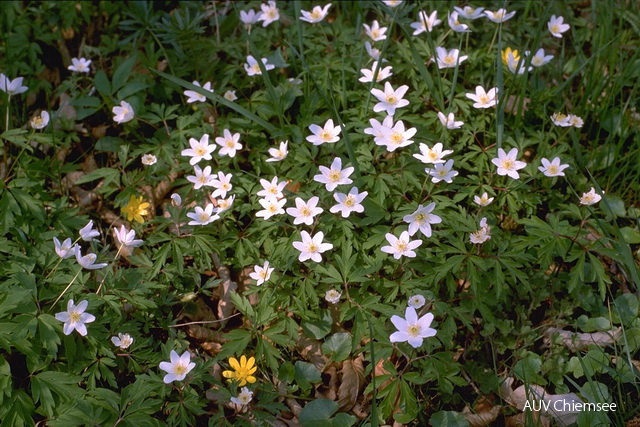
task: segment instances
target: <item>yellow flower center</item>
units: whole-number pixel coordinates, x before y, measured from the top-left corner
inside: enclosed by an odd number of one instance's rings
[[[455,58],[453,57],[454,56],[450,54],[446,56],[445,57],[443,60],[444,63],[448,65],[452,65],[455,64]]]
[[[371,30],[371,35],[372,39],[377,39],[380,35],[379,30],[373,29],[375,30]]]
[[[323,130],[320,135],[321,139],[326,142],[330,140],[331,139],[331,135],[328,131],[324,130]]]
[[[270,19],[275,19],[276,15],[276,14],[275,10],[272,9],[268,11],[267,14]]]
[[[426,220],[426,215],[422,213],[418,213],[420,214],[416,215],[415,220],[418,224],[423,224]]]
[[[321,12],[317,10],[313,10],[310,15],[310,16],[313,20],[320,19],[321,17]]]
[[[181,375],[186,374],[187,370],[187,366],[183,365],[185,364],[177,363],[179,364],[174,365],[174,374],[179,375]]]
[[[431,159],[433,161],[438,159],[439,155],[436,151],[432,150],[429,150],[428,154],[427,152],[427,157]]]
[[[404,138],[402,134],[398,132],[394,132],[391,136],[391,139],[393,143],[397,145],[401,144],[404,140]]]
[[[200,147],[195,150],[197,156],[204,156],[206,154],[206,150],[204,148]]]
[[[490,102],[490,98],[486,95],[480,95],[479,97],[481,105],[482,104],[488,104]]]
[[[235,142],[232,140],[228,140],[226,143],[227,147],[230,148],[234,148],[235,146]]]
[[[209,219],[209,215],[205,212],[203,212],[199,214],[199,221],[201,222],[205,222]]]
[[[344,202],[344,205],[348,207],[352,207],[355,203],[355,197],[352,195],[348,195]]]
[[[509,159],[506,159],[502,161],[502,168],[505,169],[510,170],[514,168],[514,166],[515,166],[513,161]]]
[[[340,171],[332,170],[329,174],[329,180],[332,182],[340,181],[341,175]]]
[[[251,67],[252,71],[256,74],[261,74],[261,72],[260,68],[258,64],[256,64]]]
[[[407,249],[407,245],[406,242],[402,241],[400,241],[396,242],[396,246],[395,244],[397,250],[403,252]]]
[[[317,252],[318,248],[318,246],[313,243],[310,243],[307,248],[307,251],[310,252]]]
[[[303,216],[309,216],[311,214],[311,210],[307,207],[305,206],[300,209],[300,214]]]
[[[503,11],[499,11],[497,12],[496,12],[494,16],[496,17],[494,18],[500,19],[504,17],[504,13]]]
[[[387,95],[386,98],[387,103],[393,105],[397,103],[397,97],[394,95]]]
[[[416,324],[416,325],[410,325],[407,332],[413,337],[415,337],[419,335],[421,330],[420,326]]]
[[[558,166],[554,165],[550,165],[547,169],[547,171],[551,174],[557,174],[559,169]]]
[[[79,322],[81,317],[80,313],[76,312],[71,312],[70,315],[70,321],[71,323],[75,323]]]
[[[557,24],[554,24],[551,28],[551,32],[554,33],[558,33],[560,32],[560,28],[559,27]]]
[[[271,204],[268,209],[270,213],[276,213],[278,209],[278,208],[275,204]]]

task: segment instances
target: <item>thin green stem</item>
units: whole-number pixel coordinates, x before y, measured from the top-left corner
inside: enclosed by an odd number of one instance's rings
[[[49,310],[50,311],[57,303],[68,290],[72,285],[75,281],[81,272],[82,271],[82,267],[81,267],[71,281],[63,291],[57,298],[51,306]]]

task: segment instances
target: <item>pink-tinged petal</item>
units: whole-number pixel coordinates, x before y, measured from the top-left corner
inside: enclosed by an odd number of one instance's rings
[[[434,316],[432,313],[427,313],[419,319],[418,322],[420,324],[421,328],[429,328],[432,322],[433,322]]]
[[[86,336],[88,331],[85,325],[81,323],[77,323],[75,326],[75,328],[81,336]]]
[[[315,124],[313,124],[309,126],[309,130],[315,135],[317,135],[324,130],[323,129],[323,128]]]
[[[190,362],[190,356],[191,356],[189,351],[185,351],[181,356],[180,359],[180,363],[184,365],[188,365]]]
[[[395,332],[390,335],[390,341],[391,343],[400,342],[405,342],[409,339],[409,335],[405,332],[397,331],[399,332]]]
[[[406,330],[408,326],[406,320],[399,316],[395,315],[393,315],[390,320],[399,331]]]
[[[383,246],[381,249],[382,252],[390,254],[395,254],[395,248],[391,246]],[[397,257],[396,258],[397,260]]]
[[[318,262],[318,263],[322,261],[322,259],[321,255],[317,252],[310,254],[311,261]]]
[[[390,233],[386,233],[385,236],[390,245],[395,245],[398,240],[399,240],[397,237]]]
[[[436,330],[432,328],[426,328],[426,330],[423,330],[421,335],[423,338],[427,338],[435,336],[437,334],[437,330]]]
[[[318,251],[320,252],[324,252],[333,249],[333,244],[329,243],[322,243],[319,247]]]
[[[180,359],[180,357],[176,351],[172,350],[171,350],[170,354],[170,358],[171,364],[175,365],[175,364],[179,363]]]
[[[417,348],[421,346],[423,343],[423,338],[419,337],[409,337],[407,341],[413,348]]]
[[[85,323],[89,323],[94,322],[96,318],[95,317],[94,315],[87,313],[82,313],[80,317],[80,322]]]
[[[408,242],[408,249],[410,249],[410,250],[418,248],[422,244],[422,240],[418,239],[413,241]],[[424,224],[423,227],[429,227],[429,235],[430,233],[430,228],[429,224]]]
[[[418,319],[416,310],[412,307],[407,307],[405,311],[405,317],[407,324],[414,324],[418,322]]]
[[[55,314],[55,319],[60,321],[63,322],[68,322],[70,318],[70,314],[67,312],[61,312]]]
[[[75,325],[74,325],[70,323],[65,323],[63,327],[63,333],[66,335],[70,335],[75,328]]]

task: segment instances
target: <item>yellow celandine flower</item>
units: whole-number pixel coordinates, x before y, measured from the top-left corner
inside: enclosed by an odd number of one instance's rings
[[[255,358],[251,357],[247,360],[246,356],[242,355],[239,363],[236,358],[232,357],[229,359],[229,363],[233,371],[230,370],[222,372],[223,377],[227,378],[229,382],[234,380],[238,381],[238,386],[243,386],[248,383],[255,383],[256,379],[252,374],[256,373],[257,368],[255,365]]]
[[[518,53],[518,50],[512,50],[511,48],[507,47],[506,49],[502,51],[502,60],[504,65],[508,65],[509,63],[509,54],[511,54],[513,58],[513,62],[516,64],[520,61],[520,57]]]
[[[123,214],[126,215],[128,221],[134,220],[140,223],[144,222],[143,216],[149,214],[148,209],[151,205],[147,202],[143,202],[143,196],[138,197],[131,195],[127,205],[121,209]]]

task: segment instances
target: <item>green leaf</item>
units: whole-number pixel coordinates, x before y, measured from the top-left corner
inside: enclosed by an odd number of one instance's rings
[[[77,384],[81,379],[81,377],[61,372],[45,371],[36,375],[31,378],[31,388],[35,403],[41,402],[44,410],[51,417],[54,413],[53,409],[56,403],[52,395],[52,391],[63,401],[68,401],[74,399],[81,398],[85,392]]]
[[[111,84],[107,76],[104,71],[98,70],[94,79],[94,84],[97,90],[104,96],[110,96],[112,93]]]
[[[345,360],[349,355],[351,351],[351,346],[352,338],[349,333],[336,333],[330,337],[326,341],[322,346],[323,352],[331,357],[333,361],[339,362]]]
[[[95,150],[105,151],[117,153],[122,145],[126,142],[120,138],[116,137],[105,136],[101,138],[97,141],[95,146]]]
[[[429,420],[429,424],[434,427],[468,427],[469,424],[464,415],[458,412],[450,411],[441,411],[434,414]]]
[[[296,381],[300,387],[308,391],[311,387],[310,383],[319,383],[321,380],[321,372],[312,364],[307,362],[297,361],[295,364],[295,377]]]
[[[303,321],[302,326],[304,334],[312,338],[319,339],[323,338],[330,333],[331,329],[332,321],[331,315],[328,310],[324,310],[322,319],[318,319],[311,321]]]
[[[74,183],[77,185],[82,184],[94,181],[100,179],[105,179],[105,186],[110,182],[119,182],[120,173],[117,169],[107,168],[99,168],[80,178]]]
[[[54,317],[49,314],[41,314],[38,318],[38,333],[41,341],[47,350],[49,355],[53,358],[57,353],[58,347],[61,343],[60,338],[55,328],[61,324]]]
[[[112,82],[112,93],[118,91],[126,82],[131,75],[131,72],[135,64],[137,59],[135,55],[121,63],[116,70],[113,75]],[[119,98],[120,100],[123,98]]]
[[[620,316],[620,320],[623,324],[627,325],[634,321],[634,320],[638,318],[638,297],[634,294],[623,294],[616,298],[613,304],[616,309],[618,316]]]
[[[628,227],[624,227],[620,228],[620,231],[623,237],[627,244],[640,244],[640,232],[637,230],[631,227],[626,226]]]
[[[299,420],[302,425],[312,427],[319,426],[317,427],[330,425],[330,417],[337,411],[339,406],[337,402],[326,399],[317,399],[308,403],[307,403],[300,413]]]
[[[521,380],[526,383],[534,383],[543,385],[547,382],[538,374],[542,366],[542,360],[538,355],[530,354],[528,356],[517,363],[514,368],[514,374]]]
[[[607,194],[603,196],[603,199],[601,205],[606,213],[611,216],[620,217],[626,217],[626,212],[623,200],[619,197]]]
[[[211,100],[221,104],[235,111],[249,120],[258,124],[271,133],[276,133],[277,128],[248,110],[233,102],[227,100],[223,97],[208,91],[187,81],[159,71],[150,67],[151,71],[180,86],[186,89],[193,90]]]

